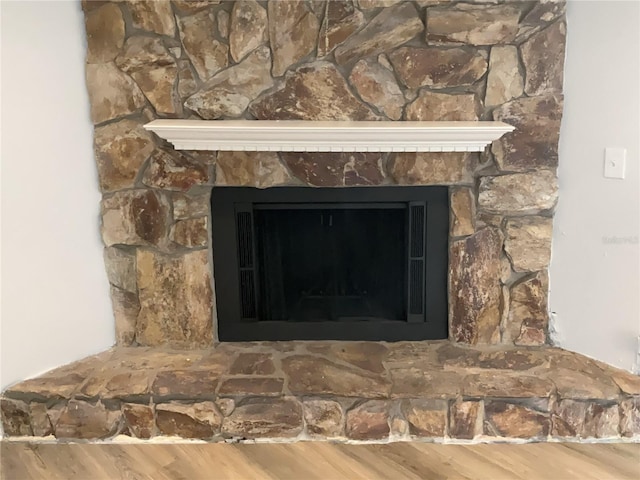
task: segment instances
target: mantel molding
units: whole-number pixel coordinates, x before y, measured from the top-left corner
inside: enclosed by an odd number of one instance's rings
[[[178,150],[253,151],[336,152],[469,152],[482,151],[493,141],[514,130],[513,126],[498,121],[456,122],[384,121],[312,121],[290,120],[228,120],[220,121],[159,119],[146,124],[144,128],[167,140]]]

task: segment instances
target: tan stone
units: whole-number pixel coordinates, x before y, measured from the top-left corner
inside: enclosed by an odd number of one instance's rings
[[[473,234],[475,230],[475,203],[474,194],[472,188],[457,188],[451,191],[450,202],[450,233],[451,237],[467,236]]]
[[[392,120],[398,120],[401,118],[405,100],[403,94],[398,85],[392,72],[375,61],[371,60],[361,60],[354,66],[349,77],[349,81],[356,89],[362,99],[372,105]]]
[[[128,346],[133,344],[135,337],[135,327],[140,309],[137,293],[127,291],[111,286],[110,291],[111,301],[114,314],[115,324],[116,345],[123,346]]]
[[[383,154],[377,153],[349,152],[331,153],[283,152],[281,157],[295,177],[310,185],[319,186],[342,186],[365,185],[376,185],[382,183],[386,177],[383,165]]]
[[[621,417],[620,426],[620,435],[627,437],[637,437],[640,433],[640,397],[636,397],[625,399],[620,404],[620,413]]]
[[[235,408],[235,403],[234,399],[230,398],[218,398],[215,402],[217,406],[220,411],[225,417],[231,414]]]
[[[238,62],[248,54],[259,46],[264,44],[268,40],[267,31],[267,27],[268,23],[266,10],[254,0],[241,0],[234,2],[231,14],[229,38],[230,53],[235,62]],[[218,22],[220,22],[220,12],[218,15]]]
[[[563,101],[560,95],[548,95],[535,97],[525,97],[511,101],[493,110],[493,120],[502,121],[515,127],[514,131],[505,135],[492,144],[492,151],[501,170],[514,171],[528,171],[535,168],[556,167],[558,163],[558,145]]]
[[[153,409],[148,405],[128,403],[124,403],[122,406],[123,415],[126,422],[127,429],[130,435],[136,438],[143,439],[148,439],[154,436],[155,426]]]
[[[226,151],[219,152],[216,164],[216,185],[245,186],[253,186],[261,188],[289,184],[292,180],[291,175],[281,162],[276,152],[261,152]]]
[[[221,37],[225,39],[229,38],[229,34],[231,18],[230,14],[225,10],[219,10],[216,17],[218,31]]]
[[[265,353],[240,353],[231,366],[229,370],[230,374],[255,375],[269,375],[275,373],[275,368],[271,354]]]
[[[474,374],[468,375],[465,379],[462,391],[463,397],[474,397],[478,398],[487,397],[510,398],[528,398],[532,397],[541,398],[548,398],[555,389],[554,383],[547,379],[536,376],[529,376],[519,373],[516,375],[498,375],[494,372],[484,372],[479,374]]]
[[[545,269],[549,265],[551,253],[552,219],[548,217],[532,216],[510,219],[506,222],[505,233],[505,251],[511,261],[514,272],[530,272]]]
[[[30,422],[33,433],[34,436],[45,437],[53,434],[53,429],[46,405],[47,404],[42,403],[30,402]]]
[[[287,69],[314,51],[319,29],[319,21],[315,14],[307,9],[305,2],[295,1],[277,1],[267,3],[269,22],[269,38],[273,56],[273,64],[272,73],[275,78],[284,74]]]
[[[640,396],[640,375],[631,373],[625,370],[617,369],[611,369],[610,373],[613,380],[620,388],[623,392],[629,395],[633,395]]]
[[[177,92],[180,99],[183,103],[189,95],[190,97],[199,89],[196,80],[196,76],[192,69],[189,60],[183,60],[178,62],[178,83]]]
[[[100,7],[85,14],[85,24],[87,43],[87,54],[86,59],[87,63],[101,63],[113,61],[124,43],[125,33],[125,26],[121,11],[117,4],[109,3]]]
[[[420,92],[419,96],[411,103],[406,108],[405,119],[412,121],[474,121],[478,120],[476,98],[474,94],[468,93],[458,94],[438,93],[425,90]]]
[[[116,247],[106,247],[103,252],[103,256],[107,273],[107,277],[110,283],[114,286],[129,292],[137,292],[135,265],[135,253]]]
[[[554,410],[552,418],[553,424],[552,435],[562,437],[579,437],[583,435],[584,424],[588,402],[577,401],[569,399],[562,399],[558,404]]]
[[[348,438],[356,440],[378,440],[387,438],[390,432],[389,421],[389,409],[390,405],[388,401],[380,400],[370,400],[353,408],[347,412],[346,419],[346,433]]]
[[[366,10],[377,8],[385,7],[389,7],[397,4],[405,0],[358,0],[358,5],[361,9]]]
[[[198,11],[202,10],[210,6],[219,4],[221,0],[172,0],[172,2],[178,9],[180,11],[187,13],[194,13]]]
[[[148,165],[142,177],[142,183],[150,187],[176,191],[186,191],[195,186],[209,183],[209,174],[207,166],[195,161],[175,150],[166,150],[156,149],[152,155]]]
[[[430,399],[411,399],[409,400],[404,400],[401,408],[404,415],[409,424],[409,434],[419,437],[432,437],[441,438],[445,436],[447,429],[447,420],[448,406],[446,401]]]
[[[556,175],[547,169],[531,173],[520,173],[489,177],[482,177],[480,181],[478,203],[480,209],[491,214],[532,214],[551,209],[555,206],[558,195],[558,185]]]
[[[553,373],[550,377],[557,387],[558,395],[562,398],[588,400],[592,399],[607,400],[617,400],[620,394],[620,390],[610,377],[601,371],[597,372],[593,371],[588,373],[584,370],[578,370],[561,367],[554,367],[552,363]]]
[[[377,15],[360,31],[352,35],[334,50],[337,64],[343,65],[357,59],[380,54],[401,45],[410,40],[425,28],[414,5],[409,2],[403,2],[383,10]]]
[[[250,377],[244,376],[236,378],[230,378],[223,381],[218,392],[220,395],[247,396],[258,395],[263,397],[270,396],[281,396],[284,384],[284,379],[280,378],[258,377]]]
[[[97,124],[136,112],[144,105],[144,95],[134,81],[127,75],[118,69],[114,63],[104,63],[102,64],[87,64],[86,69],[86,80],[91,108],[91,118],[93,123]]]
[[[156,423],[158,430],[161,435],[176,436],[184,438],[201,439],[207,439],[212,437],[219,432],[222,421],[222,416],[218,411],[213,402],[206,401],[189,404],[174,402],[164,403],[156,405]]]
[[[521,96],[523,92],[523,79],[520,73],[519,68],[518,52],[516,46],[492,46],[489,62],[489,72],[487,78],[487,85],[484,106],[489,107],[499,105],[513,99]]]
[[[173,192],[171,196],[173,204],[173,215],[176,220],[198,217],[207,215],[210,207],[209,202],[210,198],[208,193],[204,193],[191,196],[180,192]]]
[[[318,39],[318,57],[324,57],[330,53],[363,25],[364,21],[364,16],[361,11],[355,9],[351,2],[330,0],[325,3],[325,12]]]
[[[373,342],[342,342],[332,341],[316,345],[307,345],[307,350],[313,353],[318,353],[333,359],[337,359],[348,363],[364,370],[376,373],[384,373],[383,361],[385,358],[388,350],[386,346],[382,344]]]
[[[534,6],[525,16],[520,22],[518,33],[516,37],[516,44],[525,40],[533,34],[548,26],[550,22],[554,21],[565,14],[566,8],[566,2],[562,1],[548,1],[544,2],[537,2]]]
[[[619,431],[620,417],[619,408],[617,404],[607,405],[603,405],[595,403],[591,403],[586,411],[582,438],[588,438],[592,437],[599,438],[617,438],[621,435]]]
[[[120,419],[122,415],[120,411],[108,409],[101,403],[91,403],[72,399],[68,402],[67,407],[61,415],[55,427],[55,436],[59,439],[99,439],[111,437],[116,433]]]
[[[566,24],[560,20],[540,32],[535,34],[521,45],[520,49],[524,67],[526,80],[525,91],[529,96],[539,95],[545,92],[562,92],[565,51],[566,35]]]
[[[490,227],[486,227],[467,238],[453,242],[450,251],[450,274],[449,282],[450,302],[449,315],[452,337],[455,341],[472,344],[483,343],[497,343],[499,336],[501,287],[499,282],[502,240],[498,231]]]
[[[270,74],[271,57],[268,47],[260,47],[245,58],[242,62],[221,72],[204,85],[201,91],[187,99],[185,106],[195,112],[204,119],[216,119],[222,117],[238,117],[243,114],[249,103],[261,93],[273,86],[273,80]]]
[[[0,398],[0,410],[2,422],[2,426],[4,434],[9,437],[18,436],[29,436],[33,435],[31,424],[31,418],[29,405],[23,401],[15,399],[5,398]]]
[[[103,192],[133,187],[138,171],[154,149],[153,137],[143,128],[141,122],[127,119],[96,128],[94,135],[94,150],[98,168],[100,187]]]
[[[180,30],[180,37],[184,48],[201,80],[206,81],[212,77],[220,70],[224,68],[228,65],[228,46],[222,43],[215,38],[214,29],[214,21],[211,14],[207,9],[193,15],[179,18],[178,22]]]
[[[542,345],[546,343],[546,339],[548,320],[548,277],[547,272],[543,271],[511,287],[509,295],[509,312],[502,341],[513,342],[518,345]]]
[[[206,250],[195,251],[174,257],[146,250],[137,250],[138,285],[141,309],[136,326],[136,341],[143,345],[173,344],[177,346],[196,347],[210,346],[213,339],[212,324],[212,304],[211,273]]]
[[[340,437],[343,433],[343,414],[341,405],[337,402],[332,400],[314,399],[308,399],[303,402],[303,413],[305,421],[307,433],[313,437],[325,438]]]
[[[475,368],[516,371],[522,372],[542,366],[546,366],[548,362],[548,352],[541,349],[489,349],[485,350],[474,349],[461,345],[447,343],[438,349],[438,363],[443,365],[446,371],[452,369],[467,374],[469,368]],[[507,372],[494,372],[499,376]]]
[[[471,183],[473,179],[472,174],[477,157],[475,154],[454,152],[435,153],[423,152],[419,153],[409,152],[395,154],[390,166],[390,172],[395,181],[400,184],[441,185]]]
[[[175,36],[175,21],[169,0],[156,0],[152,1],[144,0],[127,0],[132,19],[132,25],[136,28],[153,32],[171,37]]]
[[[198,217],[200,218],[195,218],[177,221],[172,228],[170,235],[171,240],[178,244],[189,248],[198,247],[205,247],[208,243],[208,236],[207,217]]]
[[[492,401],[485,404],[485,413],[484,434],[494,436],[512,438],[522,438],[531,439],[548,437],[550,430],[550,419],[548,415],[534,410],[523,405],[510,404],[502,401]]]
[[[303,423],[301,406],[296,399],[289,397],[282,398],[255,398],[249,399],[236,406],[233,412],[223,420],[222,433],[229,436],[235,436],[243,438],[250,438],[269,437],[274,438],[295,437],[302,431]]]
[[[101,207],[102,217],[102,237],[106,246],[112,246],[117,244],[130,245],[160,245],[164,241],[167,227],[169,208],[168,202],[164,196],[151,190],[138,189],[117,192],[111,196],[103,199]]]
[[[477,401],[463,401],[458,399],[450,406],[449,427],[449,437],[457,439],[472,439],[476,436],[482,434],[482,418],[480,417],[483,407],[481,402]]]
[[[485,73],[487,69],[487,62],[484,54],[479,51],[472,51],[460,48],[441,49],[437,48],[402,47],[389,54],[389,58],[396,72],[403,83],[408,87],[414,89],[426,86],[434,88],[444,88],[471,85],[480,79]]]
[[[521,7],[516,3],[510,3],[492,6],[482,5],[472,5],[464,3],[460,3],[453,6],[447,6],[428,8],[426,12],[426,39],[429,44],[457,44],[490,45],[513,42],[518,31],[518,24],[521,13]]]
[[[219,379],[217,372],[210,370],[173,369],[168,371],[160,372],[157,374],[152,386],[152,391],[154,398],[161,397],[168,397],[192,399],[199,398],[208,398],[214,396]]]
[[[275,91],[264,96],[252,103],[249,111],[258,119],[278,119],[285,120],[289,119],[310,120],[373,120],[378,117],[351,93],[345,80],[335,66],[331,63],[323,61],[318,61],[303,65],[286,75],[283,85]]]
[[[149,372],[143,370],[139,371],[121,372],[114,375],[110,375],[108,379],[101,390],[97,395],[103,399],[108,399],[130,397],[147,397],[150,392],[150,377]]]
[[[398,367],[390,370],[391,382],[391,387],[390,398],[404,398],[413,397],[447,399],[454,398],[460,394],[462,385],[464,380],[464,375],[460,373],[451,371],[443,371],[428,365],[426,367],[419,365],[412,367]]]

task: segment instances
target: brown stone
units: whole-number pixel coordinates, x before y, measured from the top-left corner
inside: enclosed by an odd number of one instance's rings
[[[177,92],[181,102],[185,102],[186,98],[194,94],[198,89],[198,85],[196,81],[196,76],[188,60],[182,60],[177,63],[178,67],[178,83]]]
[[[205,10],[190,16],[178,18],[178,22],[182,44],[196,71],[202,81],[207,81],[220,70],[224,68],[228,65],[228,46],[222,43],[215,38],[215,33],[214,20],[211,13],[207,10]]]
[[[161,114],[175,114],[176,110],[173,96],[178,75],[178,71],[175,61],[164,46],[160,38],[154,38],[143,36],[136,36],[128,38],[123,52],[116,58],[116,63],[119,68],[128,74],[134,79],[156,111]]]
[[[118,244],[131,245],[159,245],[165,237],[167,227],[169,207],[168,203],[164,196],[151,190],[138,189],[117,192],[111,196],[103,199],[101,207],[102,217],[102,237],[106,247]]]
[[[588,402],[584,402],[567,399],[563,399],[558,404],[554,411],[552,418],[553,424],[552,435],[562,437],[579,437],[583,435],[584,424]]]
[[[155,427],[154,414],[152,407],[148,405],[128,403],[124,403],[122,406],[122,410],[128,431],[131,436],[141,439],[148,439],[154,436]]]
[[[447,152],[439,153],[420,152],[422,153],[408,152],[395,154],[390,166],[390,172],[395,181],[400,184],[441,185],[468,183],[473,181],[472,173],[478,157],[472,153]]]
[[[132,19],[133,27],[171,37],[175,36],[175,21],[169,0],[156,0],[152,1],[144,0],[127,0]]]
[[[220,411],[225,417],[231,414],[235,408],[235,403],[234,399],[230,398],[218,398],[215,402],[217,406]]]
[[[209,439],[219,432],[222,421],[222,416],[218,411],[213,402],[207,401],[188,404],[173,402],[165,403],[156,405],[156,424],[160,434],[168,436],[176,436],[184,438],[201,439]]]
[[[334,49],[348,38],[364,24],[364,16],[361,11],[355,9],[352,2],[330,0],[325,3],[325,15],[320,30],[318,41],[318,57],[323,57],[331,53]]]
[[[403,2],[392,7],[383,10],[377,15],[360,31],[352,35],[334,50],[337,64],[343,65],[357,59],[380,54],[401,45],[410,40],[425,28],[414,5],[409,2]]]
[[[32,430],[34,436],[41,437],[45,437],[53,434],[53,429],[46,404],[32,402],[30,405],[30,422]]]
[[[301,432],[303,427],[302,410],[298,400],[285,396],[284,398],[252,398],[237,406],[231,414],[224,419],[222,429],[223,435],[247,438],[272,437],[272,438],[295,437]]]
[[[290,152],[284,152],[280,155],[295,177],[310,185],[327,187],[332,186],[377,185],[384,181],[385,175],[383,164],[383,155],[379,153],[347,152],[329,153]]]
[[[485,73],[487,69],[487,62],[485,56],[479,51],[473,51],[461,48],[452,48],[446,49],[434,48],[402,47],[389,54],[389,58],[396,72],[403,83],[408,87],[414,89],[426,86],[434,88],[443,88],[470,85],[479,80]]]
[[[148,371],[140,370],[142,371],[120,372],[114,375],[110,375],[103,387],[97,395],[103,399],[135,397],[147,396],[150,392],[150,380]]]
[[[582,437],[587,438],[591,437],[600,438],[616,438],[620,436],[619,428],[620,422],[620,414],[618,404],[608,405],[603,405],[591,402],[586,411]]]
[[[106,368],[118,368],[126,370],[145,370],[149,372],[157,370],[186,369],[198,364],[199,368],[205,369],[209,369],[209,363],[205,364],[205,360],[211,355],[210,350],[203,351],[187,350],[174,350],[166,347],[160,348],[149,348],[142,346],[138,346],[134,348],[119,348],[114,351],[114,355],[110,362],[106,365]]]
[[[178,346],[203,347],[210,346],[213,338],[212,325],[212,305],[211,274],[206,250],[195,251],[174,257],[151,251],[137,250],[138,285],[141,309],[136,326],[136,341],[143,345],[172,344]]]
[[[462,391],[463,397],[474,397],[478,398],[487,397],[512,398],[527,398],[531,397],[544,398],[548,398],[555,389],[554,384],[550,380],[536,376],[530,376],[519,373],[516,375],[498,375],[494,372],[484,372],[479,374],[474,374],[468,375],[465,379]]]
[[[115,329],[116,345],[121,346],[129,346],[134,343],[137,318],[140,308],[137,292],[130,292],[111,286],[110,293],[115,322]]]
[[[138,173],[145,160],[149,157],[154,148],[152,136],[142,127],[141,123],[132,120],[127,119],[96,128],[94,135],[94,150],[97,163],[101,191],[105,192],[133,187]]]
[[[547,272],[543,271],[512,286],[509,295],[509,313],[503,335],[503,342],[513,342],[519,345],[542,345],[546,343],[546,337],[548,321],[548,305],[547,301],[548,291],[548,277]]]
[[[170,239],[178,244],[189,248],[198,247],[205,247],[208,243],[207,217],[198,217],[200,218],[195,218],[177,221],[173,227],[170,234]]]
[[[470,188],[456,188],[451,191],[450,200],[450,233],[451,237],[469,236],[475,232],[475,202],[473,190]]]
[[[87,64],[86,69],[86,80],[91,108],[91,118],[93,123],[98,124],[119,117],[131,114],[139,110],[144,104],[144,96],[137,84],[127,75],[118,69],[114,63],[104,63],[102,64]]]
[[[173,204],[173,215],[176,220],[198,217],[207,215],[209,211],[209,193],[198,194],[193,196],[184,194],[180,192],[174,192],[171,196]]]
[[[479,186],[478,204],[480,209],[491,214],[507,215],[520,214],[532,214],[551,209],[555,206],[558,195],[558,185],[556,176],[552,171],[542,170],[537,172],[527,173],[520,173],[498,176],[482,177]]]
[[[477,401],[463,401],[458,399],[450,406],[449,427],[449,437],[457,439],[472,439],[476,436],[482,433],[482,418],[479,416],[482,411],[482,403]]]
[[[214,371],[207,370],[173,369],[175,370],[164,371],[157,374],[152,386],[151,391],[155,397],[170,397],[190,399],[208,397],[213,397],[218,383],[218,374]]]
[[[383,373],[384,369],[383,362],[388,350],[386,346],[376,342],[338,342],[333,341],[317,344],[307,345],[307,350],[313,353],[321,354],[328,357],[333,360],[336,359],[350,364],[371,372],[378,373]]]
[[[88,372],[76,373],[56,374],[48,371],[45,375],[24,381],[10,387],[4,392],[6,394],[23,396],[22,394],[40,397],[48,399],[55,398],[70,398],[71,396],[86,379]]]
[[[587,399],[614,400],[619,397],[620,391],[616,384],[612,381],[610,377],[601,371],[599,372],[592,371],[587,373],[585,370],[578,370],[556,367],[552,364],[552,373],[550,377],[555,384],[557,388],[558,395],[562,398],[577,399]]]
[[[319,27],[319,21],[315,14],[307,9],[305,2],[295,1],[284,2],[278,1],[267,3],[269,22],[269,38],[273,56],[273,64],[272,73],[274,77],[280,77],[291,65],[296,63],[315,50]]]
[[[517,371],[524,371],[548,364],[547,359],[548,354],[544,350],[526,349],[520,349],[480,350],[450,343],[447,343],[438,349],[438,363],[444,366],[445,370],[450,369],[461,370],[466,373],[469,368],[476,368],[502,370]],[[499,376],[506,372],[494,372]]]
[[[151,156],[151,158],[142,178],[142,182],[149,187],[178,191],[188,191],[192,186],[207,184],[209,181],[209,174],[207,166],[194,161],[188,157],[174,150],[163,150],[157,149]]]
[[[241,395],[280,396],[282,393],[285,379],[279,378],[257,377],[240,377],[238,378],[231,378],[223,381],[219,390],[219,394],[224,395],[232,395],[236,396]]]
[[[510,3],[501,5],[490,6],[484,5],[472,5],[464,3],[460,3],[454,6],[445,6],[428,8],[426,12],[426,39],[429,44],[456,44],[489,45],[508,43],[513,41],[518,31],[518,24],[522,9],[519,5]]]
[[[56,438],[61,439],[67,438],[72,439],[98,439],[107,438],[113,436],[117,431],[122,414],[120,411],[108,409],[100,402],[92,403],[72,399],[68,402],[67,407],[61,415],[55,427],[55,434]]]
[[[361,9],[366,10],[377,8],[385,7],[389,7],[397,4],[405,0],[358,0],[358,5]]]
[[[250,107],[250,112],[258,119],[276,119],[285,120],[289,119],[310,120],[373,120],[378,117],[350,92],[347,83],[334,65],[324,61],[317,61],[313,63],[303,65],[286,75],[283,85],[275,91],[264,96],[255,101]],[[279,3],[291,3],[289,2],[275,2]]]
[[[255,375],[269,375],[275,373],[275,367],[272,359],[272,355],[267,353],[240,353],[229,369],[230,374]]]
[[[548,437],[550,430],[550,420],[549,416],[522,405],[512,404],[501,401],[492,401],[485,404],[485,411],[484,434],[494,436],[512,438],[522,438],[531,439]]]
[[[348,411],[346,417],[346,433],[348,438],[355,440],[378,440],[387,438],[390,432],[389,421],[389,402],[382,400],[369,400]]]
[[[135,253],[116,247],[105,247],[103,255],[109,283],[118,288],[130,292],[137,292],[135,265]]]
[[[368,59],[359,61],[353,68],[349,77],[349,81],[356,89],[361,98],[373,106],[392,120],[399,120],[402,115],[402,111],[405,101],[404,96],[398,85],[392,72],[378,63],[377,61]]]
[[[487,226],[468,238],[453,242],[450,251],[450,310],[449,314],[452,336],[455,341],[473,344],[482,343],[497,343],[499,336],[501,288],[499,282],[502,241],[498,231]]]
[[[29,405],[23,401],[3,397],[0,401],[0,410],[2,421],[2,425],[3,431],[6,436],[29,436],[33,435]]]
[[[550,1],[546,2],[536,2],[534,6],[525,16],[520,22],[518,33],[516,37],[516,44],[525,40],[533,34],[548,26],[550,22],[554,21],[565,14],[566,8],[566,2],[562,1]]]
[[[337,402],[332,400],[314,399],[308,399],[303,402],[303,412],[307,433],[313,437],[326,438],[338,437],[343,435],[343,414],[341,405]]]
[[[221,0],[172,0],[172,3],[181,11],[187,13],[194,13],[210,6],[214,5],[219,4]]]
[[[542,270],[548,267],[551,255],[552,219],[548,217],[532,216],[510,219],[506,222],[505,233],[505,251],[511,262],[514,272],[530,272]]]
[[[476,98],[474,94],[468,93],[457,94],[439,93],[423,90],[415,100],[407,106],[405,115],[406,120],[415,121],[474,121],[478,120]]]
[[[620,435],[627,437],[632,437],[640,435],[640,397],[636,397],[625,399],[620,404],[620,413],[621,417],[620,426]]]
[[[619,369],[613,369],[609,369],[611,377],[614,381],[620,388],[625,394],[634,395],[640,395],[640,375],[631,373],[627,371]]]
[[[515,46],[507,45],[509,46],[496,46],[492,47],[489,61],[489,69],[485,99],[485,106],[489,107],[499,105],[513,99],[521,96],[523,92],[523,79],[520,73],[519,68],[518,52]]]
[[[291,175],[281,162],[277,153],[272,152],[223,151],[218,153],[218,158],[216,164],[216,185],[243,186],[249,186],[263,188],[279,185],[285,185],[291,183],[292,179]]]
[[[532,36],[525,42],[520,47],[525,73],[525,92],[530,96],[540,95],[545,92],[562,92],[565,51],[566,35],[566,26],[564,21],[560,20]]]
[[[259,46],[264,44],[268,40],[267,33],[267,13],[265,9],[254,0],[242,0],[234,2],[230,20],[230,26],[229,39],[230,53],[235,62],[238,62],[248,54]],[[218,21],[220,21],[220,12],[218,15]]]
[[[323,358],[304,355],[295,355],[282,359],[282,369],[289,378],[289,389],[294,394],[331,394],[350,397],[355,396],[369,398],[385,397],[388,393],[390,386],[388,380],[380,375],[335,363]]]
[[[464,375],[457,372],[448,371],[446,372],[439,369],[428,369],[412,367],[399,367],[390,370],[391,380],[391,398],[405,398],[410,397],[433,398],[447,399],[456,397],[461,391],[461,387],[464,380]]]
[[[409,424],[409,434],[419,437],[432,437],[441,438],[446,435],[447,427],[447,418],[448,406],[446,401],[430,399],[411,399],[403,401],[401,409],[404,416]]]
[[[116,56],[123,45],[125,36],[125,26],[121,11],[117,4],[112,3],[108,3],[85,14],[85,24],[87,43],[87,50],[86,63],[103,63],[112,61]]]
[[[196,112],[200,117],[211,120],[223,117],[240,117],[250,102],[265,90],[273,87],[273,80],[269,71],[271,63],[270,50],[266,47],[260,47],[245,58],[242,62],[221,72],[204,85],[201,91],[187,99],[184,106]]]
[[[515,127],[514,131],[505,135],[491,145],[500,170],[517,171],[529,170],[533,168],[556,167],[558,163],[558,144],[563,101],[561,96],[549,95],[529,98],[525,97],[511,101],[493,110],[493,120],[504,122]]]

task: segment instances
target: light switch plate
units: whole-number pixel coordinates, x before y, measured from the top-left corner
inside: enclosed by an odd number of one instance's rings
[[[609,147],[605,149],[604,172],[604,178],[624,179],[625,175],[626,148],[615,148]]]

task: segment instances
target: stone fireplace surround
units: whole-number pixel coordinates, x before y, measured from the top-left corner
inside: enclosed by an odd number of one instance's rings
[[[8,388],[0,402],[5,435],[55,436],[60,439],[102,439],[120,434],[140,438],[168,435],[209,440],[273,438],[374,441],[420,439],[432,441],[636,437],[640,434],[640,380],[631,374],[550,346],[547,301],[552,216],[557,199],[557,145],[561,114],[565,27],[563,2],[476,2],[366,0],[344,2],[173,1],[83,2],[87,32],[87,76],[102,202],[102,234],[116,325],[116,348]],[[305,342],[216,344],[208,201],[211,185],[236,185],[266,188],[286,185],[374,187],[390,185],[449,185],[451,206],[449,289],[450,342]],[[179,152],[141,127],[154,118],[350,120],[501,120],[517,128],[483,153],[377,153]]]

